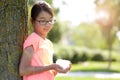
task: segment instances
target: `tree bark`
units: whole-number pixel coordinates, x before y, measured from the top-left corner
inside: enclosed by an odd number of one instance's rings
[[[0,80],[21,80],[21,78],[19,74],[19,64],[22,52],[22,46],[24,39],[27,34],[28,30],[27,25],[27,0],[0,0]]]

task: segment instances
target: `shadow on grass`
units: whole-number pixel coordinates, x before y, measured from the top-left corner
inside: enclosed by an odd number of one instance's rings
[[[79,70],[71,70],[71,72],[111,72],[120,73],[120,71],[112,69],[81,69]]]

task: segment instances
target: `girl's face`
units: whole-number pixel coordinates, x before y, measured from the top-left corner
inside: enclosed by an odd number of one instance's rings
[[[48,12],[44,11],[43,11],[41,12],[40,12],[36,19],[33,23],[34,31],[38,33],[38,34],[46,37],[47,33],[52,29],[52,25],[54,22],[53,18]]]

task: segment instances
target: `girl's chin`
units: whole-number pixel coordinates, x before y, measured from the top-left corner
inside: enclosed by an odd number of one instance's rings
[[[47,32],[42,33],[45,35],[46,35],[49,33]]]
[[[44,34],[48,34],[48,32],[50,31],[46,30],[45,29]]]

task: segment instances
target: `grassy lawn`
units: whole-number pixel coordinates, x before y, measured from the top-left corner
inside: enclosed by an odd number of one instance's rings
[[[70,77],[66,76],[68,77],[64,76],[62,77],[56,77],[55,80],[120,80],[120,79],[116,79],[112,78],[113,79],[109,78],[100,78],[88,77]]]
[[[108,65],[108,62],[83,62],[85,63],[74,64],[72,65],[71,72],[76,72],[77,70],[77,72],[81,71],[86,72],[94,72],[92,71],[97,72],[114,72],[119,73],[120,71],[119,65],[120,66],[119,62],[112,62],[111,68],[109,69],[107,69]],[[117,78],[96,78],[91,76],[85,77],[81,77],[77,76],[79,77],[65,76],[58,76],[54,79],[57,80],[120,80],[120,77],[119,79]]]
[[[83,62],[85,63],[74,64],[72,65],[71,72],[81,71],[85,72],[90,71],[101,72],[99,71],[106,72],[118,72],[119,74],[120,70],[120,67],[119,69],[120,63],[120,62],[112,62],[111,68],[110,69],[106,68],[108,67],[108,62]]]

